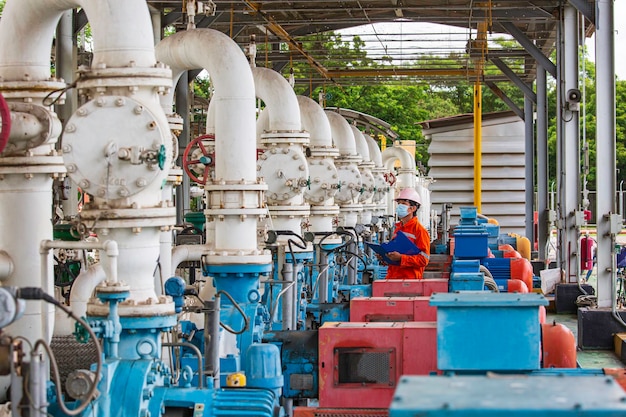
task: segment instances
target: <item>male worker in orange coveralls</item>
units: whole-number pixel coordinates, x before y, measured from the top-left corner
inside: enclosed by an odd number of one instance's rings
[[[398,196],[395,200],[397,204],[396,213],[399,220],[396,224],[392,239],[396,236],[398,232],[404,232],[407,237],[422,251],[416,255],[410,255],[402,254],[396,251],[389,252],[385,255],[394,262],[400,262],[400,265],[389,265],[386,277],[386,279],[422,279],[424,270],[429,261],[430,251],[430,238],[428,233],[424,226],[420,223],[416,216],[417,211],[421,205],[421,198],[414,188],[406,188],[400,192]]]

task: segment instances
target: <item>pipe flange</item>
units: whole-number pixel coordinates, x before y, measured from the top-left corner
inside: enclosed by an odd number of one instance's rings
[[[60,121],[55,113],[42,106],[30,103],[16,102],[9,102],[8,105],[11,112],[11,131],[9,137],[9,142],[1,155],[13,156],[42,145],[47,142],[54,143],[59,136],[62,130],[62,126]]]
[[[221,219],[227,216],[232,217],[236,216],[240,217],[244,220],[249,217],[256,217],[263,218],[267,216],[268,212],[268,208],[210,208],[204,210],[204,214],[210,219],[214,218]]]
[[[165,327],[170,327],[176,324],[176,320],[175,307],[171,297],[161,296],[157,299],[151,298],[143,301],[139,301],[132,299],[128,299],[118,304],[118,313],[123,323],[123,328],[127,330],[133,327],[124,326],[124,318],[143,318],[148,320],[153,318],[157,321],[153,325],[158,328]],[[87,317],[107,317],[109,314],[109,307],[108,303],[103,303],[99,300],[92,298],[87,305]]]
[[[255,182],[229,181],[218,179],[214,181],[209,181],[204,187],[205,190],[210,192],[229,191],[266,191],[268,188],[267,184],[261,181]]]
[[[346,164],[358,164],[362,162],[362,158],[359,154],[356,154],[352,155],[340,155],[340,157],[335,160],[335,163],[338,164],[342,163]]]
[[[273,144],[282,144],[286,143],[293,144],[299,144],[308,145],[310,142],[310,134],[305,131],[274,131],[270,132],[265,132],[260,135],[260,142],[268,147]]]
[[[317,206],[313,205],[310,209],[310,215],[313,216],[334,216],[338,214],[339,212],[339,206],[337,205],[321,206]]]
[[[341,205],[340,208],[340,213],[348,213],[359,212],[363,211],[363,205],[361,204],[347,204],[345,205]]]
[[[93,208],[94,203],[90,203],[90,205],[84,208],[80,216],[82,221],[91,223],[99,230],[99,234],[106,236],[106,229],[131,229],[138,234],[143,228],[161,228],[165,226],[173,226],[176,222],[176,212],[174,207],[147,207],[134,209],[132,208],[118,208],[114,209],[110,208]]]
[[[334,159],[339,157],[340,155],[338,148],[331,146],[312,146],[309,148],[310,152],[310,157],[313,158],[325,157],[329,157]]]
[[[107,88],[111,87],[115,88],[122,87],[154,87],[157,93],[162,94],[167,94],[172,87],[172,76],[170,68],[166,67],[142,68],[133,67],[119,68],[101,68],[95,68],[81,69],[79,72],[80,77],[77,81],[77,87],[79,95],[85,94],[85,90],[89,90],[94,89],[100,93],[105,92]]]
[[[267,269],[271,270],[272,257],[269,251],[263,251],[261,254],[258,250],[251,252],[240,251],[211,251],[207,254],[202,256],[202,259],[207,268],[231,265],[248,265],[251,267],[258,267],[262,269],[262,272],[266,272]]]
[[[5,98],[6,99],[18,99],[23,101],[27,98],[41,100],[49,96],[51,92],[59,91],[60,96],[55,104],[61,105],[65,103],[65,94],[60,91],[64,90],[67,86],[67,83],[58,80],[42,81],[27,81],[14,81],[0,82],[0,90]],[[54,99],[58,98],[54,95]]]
[[[48,156],[36,155],[38,156],[22,157],[6,157],[0,158],[0,175],[9,175],[13,174],[22,175],[28,175],[41,174],[50,175],[53,177],[65,176],[66,170],[61,156]]]
[[[309,216],[310,212],[310,207],[307,203],[306,205],[290,206],[280,206],[278,205],[269,207],[271,212],[272,216],[276,217],[281,216],[288,217],[292,217],[296,218]]]
[[[142,191],[155,180],[161,180],[164,175],[155,156],[163,154],[167,162],[172,155],[163,152],[171,143],[171,133],[163,131],[158,117],[147,107],[140,102],[126,96],[101,96],[76,110],[65,126],[62,150],[65,163],[68,173],[75,183],[85,191],[97,197],[109,200],[129,197]],[[164,166],[170,165],[165,161]]]

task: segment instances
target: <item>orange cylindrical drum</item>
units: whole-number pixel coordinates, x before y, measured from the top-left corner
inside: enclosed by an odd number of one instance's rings
[[[528,259],[522,258],[510,258],[510,279],[518,279],[524,281],[529,291],[532,291],[533,285],[533,272],[532,265]]]
[[[516,243],[517,249],[517,250],[522,257],[529,260],[531,259],[531,246],[530,241],[527,237],[519,236],[518,235]]]
[[[544,368],[577,368],[576,357],[576,342],[573,333],[565,326],[561,324],[553,323],[551,324],[542,324],[542,356]]]
[[[519,293],[528,293],[529,291],[528,287],[527,286],[524,282],[524,281],[517,279],[513,279],[511,280],[507,280],[507,292],[512,293],[516,292]]]

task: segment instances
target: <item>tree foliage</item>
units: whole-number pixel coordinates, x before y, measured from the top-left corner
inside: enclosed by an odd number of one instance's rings
[[[473,85],[469,82],[448,82],[444,79],[438,82],[398,85],[385,84],[342,87],[330,85],[319,87],[313,92],[312,97],[317,97],[319,92],[323,91],[327,106],[348,108],[375,116],[387,122],[402,139],[417,140],[416,160],[427,166],[428,157],[427,148],[428,144],[421,132],[419,122],[473,111]],[[595,190],[596,174],[596,112],[595,65],[584,57],[585,61],[584,88],[585,97],[581,105],[580,140],[585,139],[586,147],[581,146],[580,164],[582,168],[588,163],[587,187],[591,190]],[[375,68],[384,64],[369,59],[360,38],[356,37],[350,43],[333,33],[316,35],[311,39],[307,38],[303,43],[305,48],[325,48],[324,58],[330,66],[341,63],[346,66]],[[616,80],[616,161],[618,181],[626,180],[626,81]],[[556,83],[548,78],[548,140],[549,178],[551,183],[556,181]],[[483,112],[510,110],[508,106],[488,88],[483,87]],[[523,109],[524,95],[518,87],[509,82],[501,82],[496,86],[519,107]],[[503,58],[504,63],[514,71],[518,71],[526,64],[522,58]],[[306,77],[312,70],[305,65],[294,65],[295,76]],[[504,49],[514,47],[512,41],[502,39],[495,42],[496,46]],[[485,74],[500,73],[497,68],[485,66]],[[442,63],[441,57],[433,57],[432,62]],[[305,88],[296,86],[296,92],[302,94]],[[428,58],[419,61],[428,64]],[[585,172],[581,168],[581,177]],[[450,60],[456,59],[451,55]]]

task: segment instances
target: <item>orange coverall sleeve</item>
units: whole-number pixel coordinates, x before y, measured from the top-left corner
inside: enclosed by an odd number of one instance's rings
[[[416,255],[402,255],[400,265],[404,267],[417,267],[424,268],[428,264],[430,255],[430,238],[427,231],[421,224],[417,226],[414,234],[416,238],[412,240],[422,252]]]

